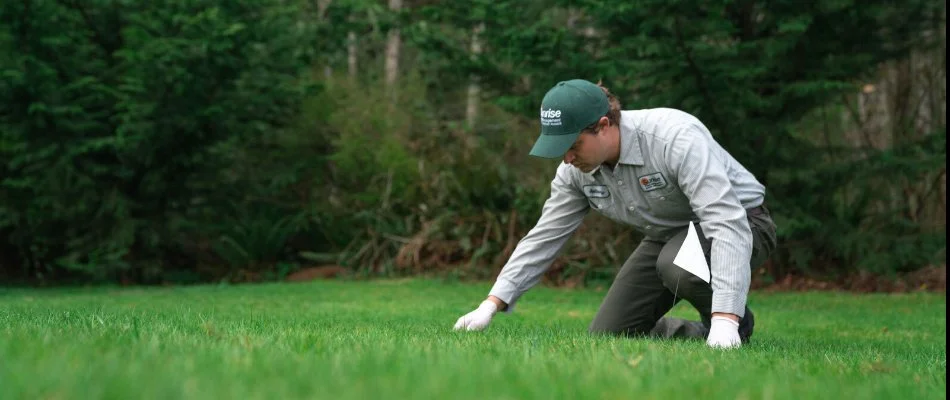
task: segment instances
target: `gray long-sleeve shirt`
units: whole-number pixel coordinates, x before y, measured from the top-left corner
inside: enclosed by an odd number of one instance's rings
[[[744,210],[762,205],[766,189],[754,176],[719,145],[701,122],[691,115],[675,109],[658,108],[654,109],[622,111],[620,126],[620,159],[614,169],[601,167],[587,174],[563,162],[558,168],[538,222],[519,243],[489,293],[506,302],[510,311],[521,296],[536,284],[592,208],[611,220],[632,226],[647,237],[666,241],[691,222],[700,224],[703,232],[712,242],[710,259],[711,283],[713,291],[712,312],[724,312],[743,316],[751,278],[750,263],[752,248],[752,234]]]

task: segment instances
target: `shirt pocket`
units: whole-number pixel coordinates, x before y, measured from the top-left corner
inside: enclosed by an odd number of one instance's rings
[[[644,196],[649,200],[654,201],[665,201],[670,200],[676,198],[678,194],[680,197],[684,197],[678,187],[669,184],[664,187],[644,192]]]
[[[678,187],[668,180],[666,175],[661,172],[653,172],[648,171],[639,173],[636,177],[637,189],[640,193],[642,197],[646,199],[651,206],[658,202],[665,201],[672,196],[678,191]]]
[[[603,211],[612,208],[612,198],[599,198],[587,197],[587,200],[591,208],[592,209],[599,212],[603,212]]]
[[[592,209],[599,211],[610,208],[615,194],[605,185],[594,183],[582,185],[582,191]]]
[[[591,209],[608,218],[614,220],[619,220],[615,196],[611,196],[607,198],[596,198],[588,197],[587,199]]]
[[[671,219],[681,219],[690,218],[692,214],[692,210],[688,199],[677,186],[669,185],[667,187],[661,188],[644,193],[644,197],[651,210],[655,215]]]

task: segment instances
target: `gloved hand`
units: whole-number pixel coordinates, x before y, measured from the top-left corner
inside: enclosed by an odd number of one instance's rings
[[[728,318],[720,316],[715,316],[711,318],[711,324],[709,333],[707,337],[707,345],[716,348],[736,348],[741,346],[741,340],[738,331],[739,323]]]
[[[481,330],[487,327],[497,311],[497,305],[489,300],[485,300],[480,304],[478,308],[459,318],[454,326],[454,330],[466,330],[470,331],[477,330]]]

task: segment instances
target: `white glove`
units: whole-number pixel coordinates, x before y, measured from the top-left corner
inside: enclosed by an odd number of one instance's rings
[[[497,305],[489,300],[485,300],[480,304],[478,308],[459,318],[454,326],[454,330],[466,330],[470,331],[477,330],[481,330],[487,327],[497,311]]]
[[[707,345],[716,348],[736,348],[741,346],[741,340],[738,331],[739,323],[731,319],[720,316],[715,316],[711,318],[711,325],[707,340]]]

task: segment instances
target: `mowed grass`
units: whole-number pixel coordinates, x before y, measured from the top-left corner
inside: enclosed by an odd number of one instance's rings
[[[481,332],[453,332],[454,320],[479,304],[491,283],[467,284],[420,280],[363,282],[327,282],[174,288],[9,290],[0,293],[0,399],[167,399],[194,398],[289,399],[293,398],[572,399],[659,399],[946,398],[946,298],[943,294],[859,295],[836,293],[775,294],[753,293],[749,301],[757,320],[753,343],[737,351],[712,351],[701,342],[593,337],[586,330],[604,291],[535,288],[522,299],[514,313],[498,315],[488,330]],[[672,311],[674,315],[693,318],[696,314],[684,301]]]

